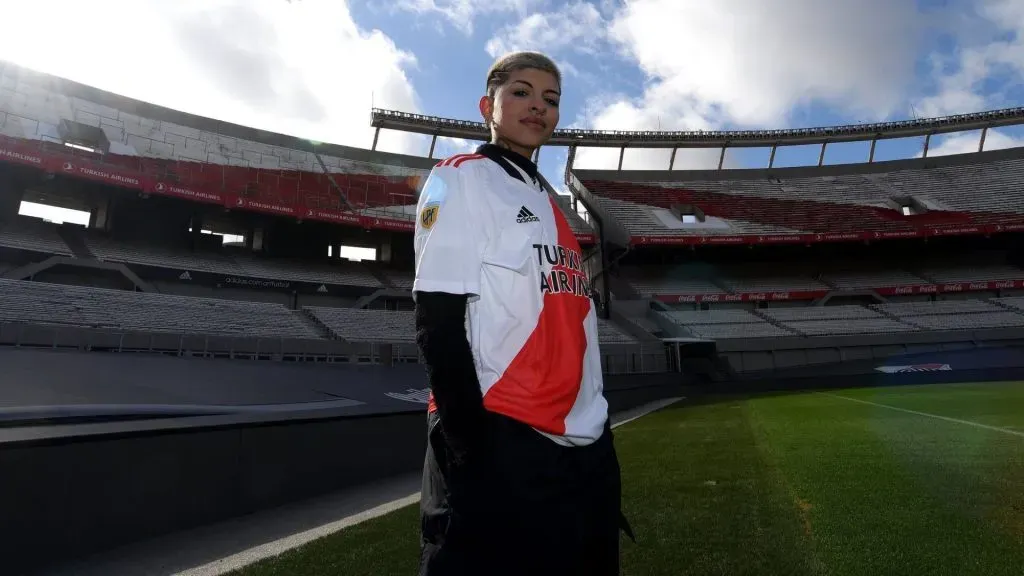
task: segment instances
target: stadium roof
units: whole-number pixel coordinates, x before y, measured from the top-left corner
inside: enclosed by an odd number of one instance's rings
[[[981,129],[1007,125],[1024,124],[1024,107],[1012,108],[926,119],[808,128],[767,130],[721,131],[627,131],[564,129],[556,130],[548,146],[659,148],[766,147],[874,140],[920,136]],[[372,112],[372,126],[381,129],[392,129],[443,137],[485,141],[490,138],[488,128],[481,122],[451,119],[375,108]]]

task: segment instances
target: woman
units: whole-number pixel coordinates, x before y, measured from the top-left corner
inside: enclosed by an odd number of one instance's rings
[[[487,74],[486,93],[478,104],[492,139],[471,154],[456,155],[439,163],[432,171],[419,198],[415,239],[416,273],[413,290],[416,305],[417,340],[425,361],[431,394],[428,410],[428,443],[421,498],[422,534],[421,575],[444,576],[458,574],[601,575],[618,573],[620,481],[603,389],[594,309],[578,243],[530,156],[549,139],[558,122],[561,76],[553,61],[540,54],[520,51],[497,60]]]

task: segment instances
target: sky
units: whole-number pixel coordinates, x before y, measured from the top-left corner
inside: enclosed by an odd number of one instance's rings
[[[1024,105],[1024,0],[397,0],[36,0],[5,6],[0,58],[173,109],[320,141],[370,148],[373,138],[371,107],[478,121],[486,70],[496,57],[514,49],[542,50],[557,61],[564,75],[560,127],[637,130],[670,129],[759,129],[816,126],[927,117]],[[383,130],[378,149],[426,156],[430,142],[422,136]],[[929,156],[977,150],[977,132],[932,139]],[[627,150],[624,169],[667,168],[668,150]],[[561,186],[567,150],[555,147],[542,149],[540,168],[553,184]],[[922,139],[879,142],[876,160],[920,156]],[[676,157],[676,169],[715,167],[719,150],[681,150]],[[586,149],[577,155],[578,168],[615,168],[619,150]],[[855,162],[867,159],[868,143],[830,145],[825,163]],[[776,166],[817,163],[818,146],[780,148]],[[737,149],[728,152],[727,166],[766,167],[768,149]],[[1024,144],[1024,129],[1013,127],[988,132],[986,150]],[[471,141],[441,141],[435,155],[443,156],[473,148]]]

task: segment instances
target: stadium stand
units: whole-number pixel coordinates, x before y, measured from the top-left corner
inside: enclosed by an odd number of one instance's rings
[[[627,332],[612,322],[604,319],[598,318],[598,335],[599,341],[603,344],[618,344],[635,343],[636,339]]]
[[[36,218],[18,217],[8,222],[0,222],[0,247],[4,247],[58,255],[71,256],[72,253],[58,233],[57,225],[45,222]]]
[[[830,286],[796,267],[788,267],[784,265],[763,265],[753,264],[742,266],[733,266],[720,269],[719,284],[733,292],[802,291],[812,291],[829,290]]]
[[[390,282],[393,287],[400,289],[410,290],[413,288],[414,280],[414,274],[410,271],[388,270],[383,270],[382,273],[386,279]]]
[[[843,290],[856,290],[913,285],[921,285],[930,283],[927,279],[904,270],[896,269],[869,269],[865,268],[857,269],[852,266],[845,266],[844,269],[821,273],[822,280],[834,287]]]
[[[913,271],[896,267],[882,262],[872,263],[821,263],[796,265],[780,263],[713,266],[709,264],[694,264],[644,267],[621,266],[619,274],[643,296],[664,295],[687,295],[765,292],[815,292],[822,293],[832,290],[866,290],[938,284],[1024,280],[1024,270],[1018,266],[1004,263],[946,264],[925,264]]]
[[[666,210],[673,204],[691,201],[680,199],[676,199],[670,194],[659,194],[658,189],[649,187],[639,188],[632,184],[588,181],[584,185],[596,193],[602,207],[633,236],[670,236],[681,235],[792,234],[800,231],[785,227],[759,223],[754,220],[745,220],[735,216],[727,220],[713,216],[701,225],[692,225],[688,230],[672,230],[666,225],[674,219]]]
[[[437,160],[313,142],[190,115],[130,99],[5,63],[0,72],[6,96],[0,100],[0,145],[9,161],[153,194],[237,209],[372,229],[412,231],[418,189]],[[567,205],[568,198],[555,195],[574,230],[586,241],[592,241],[593,229]]]
[[[415,339],[414,313],[406,311],[390,311],[312,307],[306,307],[307,313],[320,322],[336,337],[351,341],[388,342],[412,343]],[[635,343],[636,339],[627,332],[608,320],[598,319],[599,338],[602,343]]]
[[[798,334],[809,336],[879,333],[913,331],[915,327],[887,317],[866,307],[850,305],[816,306],[764,309],[759,311],[763,316],[784,326]]]
[[[1005,297],[991,300],[994,304],[1011,309],[1024,314],[1024,297]]]
[[[920,270],[922,275],[937,283],[973,282],[1007,280],[1014,280],[1021,279],[1024,274],[1020,267],[1009,265],[962,265],[958,266],[944,265],[934,265]]]
[[[382,286],[379,280],[375,277],[361,263],[350,261],[337,261],[330,264],[317,263],[308,261],[298,262],[281,259],[270,259],[253,255],[239,250],[233,257],[245,276],[261,278],[317,283],[329,283],[339,285],[371,287],[377,288]]]
[[[902,320],[907,323],[924,329],[935,330],[961,330],[983,328],[994,328],[1024,326],[1024,316],[1009,311],[961,314],[953,313],[934,315],[924,315],[909,317]]]
[[[49,155],[56,154],[71,160],[55,163],[54,168],[94,180],[143,189],[147,192],[265,212],[339,222],[375,224],[373,218],[388,218],[411,230],[412,215],[406,207],[415,204],[418,187],[432,164],[428,159],[329,145],[321,145],[188,115],[92,89],[73,82],[7,64],[0,72],[7,96],[0,103],[5,121],[0,122],[0,139],[14,151],[9,158],[39,166],[50,163]],[[337,216],[345,205],[359,210],[392,207],[396,209],[360,212],[371,220],[342,220]],[[80,148],[73,150],[62,145],[71,135]]]
[[[561,210],[574,233],[578,235],[584,234],[585,235],[593,234],[593,230],[586,222],[580,214],[573,210],[571,202],[572,198],[569,196],[555,194],[553,197],[556,201],[556,203]]]
[[[681,325],[703,325],[726,324],[757,323],[763,323],[765,319],[754,314],[750,311],[741,309],[716,309],[703,311],[670,311],[662,312],[666,317]]]
[[[849,305],[823,306],[800,306],[752,310],[734,309],[720,309],[701,311],[663,311],[659,313],[696,336],[719,339],[785,336],[813,336],[865,334],[881,334],[927,330],[964,330],[1024,326],[1024,297],[986,300],[976,299],[964,299],[916,302],[893,302],[869,306]]]
[[[212,252],[190,252],[153,244],[127,243],[112,240],[96,233],[89,233],[85,243],[98,260],[162,267],[176,269],[217,273],[232,275],[244,275],[243,269],[229,258]]]
[[[350,341],[407,343],[415,341],[415,321],[413,312],[316,307],[305,307],[305,311],[329,330],[335,337]]]
[[[112,290],[36,282],[0,280],[0,321],[27,322],[48,325],[63,325],[194,334],[319,339],[315,330],[298,315],[284,306],[261,303]]]
[[[181,270],[210,272],[230,276],[366,287],[382,287],[381,282],[363,265],[355,261],[337,260],[327,264],[307,260],[299,261],[255,255],[242,249],[229,250],[219,253],[210,251],[194,252],[162,246],[114,241],[92,232],[87,241],[88,247],[99,260],[162,267]]]
[[[877,318],[828,319],[816,320],[793,320],[785,322],[785,326],[799,334],[806,336],[811,336],[869,334],[884,334],[915,331],[916,327],[888,318],[881,317]]]
[[[708,277],[696,273],[689,268],[668,266],[660,267],[632,267],[622,266],[621,274],[637,292],[644,296],[659,294],[722,294],[726,292],[722,287],[717,285]]]
[[[999,307],[985,300],[967,299],[930,301],[922,302],[901,302],[872,305],[872,309],[900,318],[919,316],[947,314],[968,314],[1000,311]]]
[[[638,326],[642,330],[651,334],[658,334],[662,329],[653,321],[646,317],[629,315],[626,320]]]
[[[770,337],[790,336],[795,334],[778,325],[770,323],[766,318],[758,316],[751,311],[740,309],[717,309],[704,311],[664,311],[659,313],[683,328],[692,335],[697,337],[715,339]]]
[[[838,306],[811,306],[761,309],[759,313],[769,319],[781,322],[831,320],[847,320],[881,318],[882,315],[865,307],[852,305],[842,305]]]
[[[61,270],[36,278],[66,283],[5,285],[5,320],[265,337],[336,338],[352,342],[411,343],[414,333],[408,292],[413,284],[408,244],[417,191],[434,160],[309,142],[197,117],[130,100],[13,67],[0,70],[5,86],[17,97],[1,102],[0,142],[6,161],[59,175],[55,181],[90,181],[96,197],[76,204],[102,207],[93,228],[79,232],[22,216],[0,226],[0,248],[136,265],[128,270],[160,290],[171,291],[180,271],[192,271],[188,293],[225,295],[220,299],[70,287],[78,273]],[[753,239],[782,235],[797,245],[819,241],[792,234],[851,235],[838,240],[860,240],[872,233],[905,234],[953,226],[965,226],[965,234],[981,234],[978,224],[1024,224],[1024,196],[1017,185],[1024,175],[1024,149],[860,165],[725,171],[620,172],[572,170],[585,189],[581,195],[611,216],[607,226],[624,228],[630,236],[716,236],[727,245],[731,234]],[[1024,313],[1016,300],[866,303],[909,294],[918,300],[960,290],[956,283],[1011,281],[1010,285],[966,287],[986,299],[1024,280],[1024,271],[1002,255],[846,262],[789,255],[789,259],[740,264],[695,250],[705,262],[651,265],[616,259],[609,273],[613,301],[635,300],[634,312],[598,322],[601,343],[626,344],[643,341],[641,330],[656,335],[673,326],[698,338],[723,339],[882,333],[1017,326]],[[125,211],[141,206],[149,195],[189,206],[187,220],[242,230],[253,249],[200,243],[203,249],[187,250],[171,226],[147,243],[119,239],[150,236],[144,223],[119,231]],[[323,258],[323,249],[356,238],[355,245],[377,246],[382,262],[365,263]],[[555,198],[577,236],[595,233],[566,195]],[[775,300],[821,301],[841,291],[872,291],[878,294],[842,294],[841,306],[780,306]],[[250,289],[280,290],[279,304],[244,301]],[[68,134],[91,135],[94,153],[64,147]],[[651,312],[645,299],[660,296],[665,306],[713,309]],[[683,205],[698,209],[701,218],[683,220],[671,211]],[[228,281],[229,289],[218,292],[226,277],[274,281],[266,284]],[[18,255],[1,270],[19,267],[32,258]],[[306,227],[274,230],[284,220]],[[343,234],[313,227],[350,227]],[[4,107],[18,100],[18,113]]]
[[[1002,308],[993,301],[965,299],[939,301],[894,303],[871,306],[875,309],[895,317],[903,322],[923,329],[938,330],[951,330],[1024,326],[1024,315]]]
[[[982,153],[966,157],[929,158],[927,164],[920,160],[905,160],[844,167],[708,171],[644,172],[629,174],[626,182],[622,172],[579,170],[574,171],[585,190],[634,237],[818,234],[854,234],[877,233],[917,235],[921,230],[965,226],[992,225],[1018,225],[1024,222],[1024,195],[1014,183],[1024,172],[1024,148]],[[704,213],[704,220],[685,223],[669,211],[674,206],[692,206]],[[901,211],[912,204],[915,211],[906,214]]]

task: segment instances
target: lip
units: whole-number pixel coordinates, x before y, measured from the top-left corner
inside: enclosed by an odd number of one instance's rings
[[[535,126],[542,129],[546,129],[546,123],[542,120],[534,118],[525,118],[520,121],[521,123],[532,126]]]

